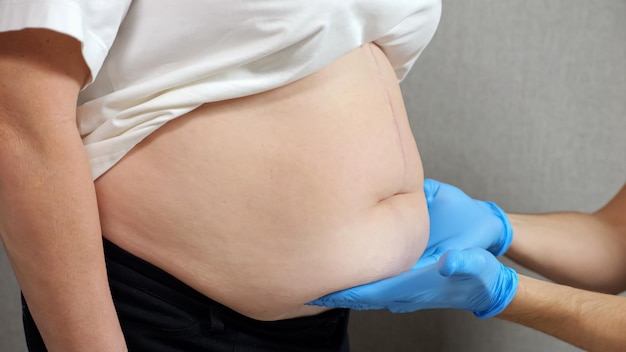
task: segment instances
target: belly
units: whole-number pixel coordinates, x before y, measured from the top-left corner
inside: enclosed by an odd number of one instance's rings
[[[324,308],[303,306],[309,301],[327,293],[394,275],[412,266],[424,250],[428,234],[428,217],[423,191],[422,165],[409,125],[401,94],[392,69],[381,51],[375,45],[366,45],[349,53],[319,72],[286,86],[257,95],[205,105],[166,124],[133,149],[124,159],[96,181],[103,235],[126,250],[162,268],[202,293],[252,318],[270,320],[315,314]]]

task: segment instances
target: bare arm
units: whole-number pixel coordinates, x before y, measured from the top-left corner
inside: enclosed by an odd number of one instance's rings
[[[513,214],[509,216],[515,232],[514,239],[507,256],[519,263],[557,282],[589,290],[611,293],[618,293],[626,290],[626,187],[625,185],[616,196],[603,208],[592,214],[568,212],[534,215]],[[588,291],[520,276],[517,294],[507,309],[497,317],[539,330],[590,351],[622,351],[626,343],[626,298]]]
[[[569,212],[533,215],[510,214],[509,217],[515,233],[513,242],[507,254],[514,261],[557,282],[584,289],[609,293],[618,293],[626,290],[626,227],[626,185],[604,208],[592,214]]]
[[[614,351],[623,351],[626,344],[626,299],[622,297],[586,291],[539,280],[519,275],[518,289],[515,297],[506,310],[496,317],[541,331],[589,351],[609,352]]]
[[[76,127],[76,100],[80,88],[89,74],[80,52],[80,43],[68,37],[48,30],[25,30],[0,34],[0,233],[18,281],[49,351],[125,351],[126,347],[112,301],[106,275],[95,191],[86,154]]]

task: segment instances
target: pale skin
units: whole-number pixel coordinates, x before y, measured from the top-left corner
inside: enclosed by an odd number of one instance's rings
[[[626,299],[615,294],[626,291],[626,184],[609,203],[596,212],[590,214],[573,212],[568,212],[534,215],[510,214],[509,218],[514,228],[515,238],[507,256],[522,265],[535,271],[560,284],[543,281],[521,275],[517,294],[507,309],[497,317],[520,324],[546,333],[589,351],[623,351],[626,344]]]
[[[32,314],[49,351],[127,351],[108,285],[102,247],[102,236],[136,256],[156,265],[206,296],[256,320],[274,320],[313,315],[329,309],[305,305],[313,299],[335,291],[398,274],[414,265],[426,246],[429,222],[424,194],[422,166],[394,70],[381,49],[371,43],[355,49],[316,72],[297,81],[263,93],[220,102],[207,103],[159,128],[94,182],[85,150],[76,126],[77,98],[89,75],[78,41],[47,30],[28,30],[0,35],[0,129],[0,231],[7,253]]]
[[[80,44],[73,39],[44,30],[28,30],[0,34],[0,142],[0,233],[17,278],[50,351],[125,351],[126,347],[109,292],[102,251],[101,230],[95,192],[86,155],[75,125],[76,101],[80,88],[88,78],[88,70],[80,56]],[[615,293],[626,289],[626,273],[618,269],[626,267],[626,222],[623,215],[626,210],[626,191],[622,190],[609,204],[594,214],[566,213],[542,215],[510,215],[517,235],[508,255],[519,263],[558,281],[592,290]],[[518,295],[500,318],[524,324],[590,350],[619,350],[626,342],[622,336],[626,306],[624,298],[581,290],[521,277]],[[62,335],[58,326],[64,326]]]
[[[46,30],[24,30],[24,31],[0,33],[0,151],[0,233],[15,274],[49,351],[127,351],[108,287],[95,191],[88,160],[75,124],[77,98],[80,88],[88,80],[89,71],[80,54],[80,44],[74,39]]]

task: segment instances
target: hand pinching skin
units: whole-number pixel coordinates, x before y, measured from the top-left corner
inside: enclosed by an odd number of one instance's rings
[[[513,238],[513,231],[505,212],[492,202],[477,200],[470,197],[457,187],[431,179],[426,179],[424,183],[424,190],[428,206],[430,221],[430,236],[424,256],[442,253],[452,249],[460,250],[477,247],[487,250],[496,256],[503,255],[509,247]]]
[[[480,248],[463,250],[452,250],[441,255],[424,257],[410,270],[394,277],[330,294],[309,303],[311,305],[321,305],[335,308],[339,307],[360,310],[385,309],[395,313],[404,313],[427,309],[459,309],[472,311],[477,317],[486,318],[497,315],[507,307],[515,295],[518,283],[518,277],[515,271],[499,262],[492,253]]]

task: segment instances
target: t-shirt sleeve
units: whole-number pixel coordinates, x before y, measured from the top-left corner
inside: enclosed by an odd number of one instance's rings
[[[83,57],[90,70],[91,76],[89,83],[96,77],[114,41],[121,24],[131,4],[131,0],[1,0],[0,5],[0,32],[19,30],[27,28],[38,28],[47,29],[62,33],[77,39],[81,43]]]
[[[383,36],[374,41],[383,51],[393,66],[398,80],[402,81],[406,76],[422,52],[433,37],[438,26],[441,15],[441,0],[412,0],[420,6],[414,6],[414,10],[406,13],[404,19]]]

